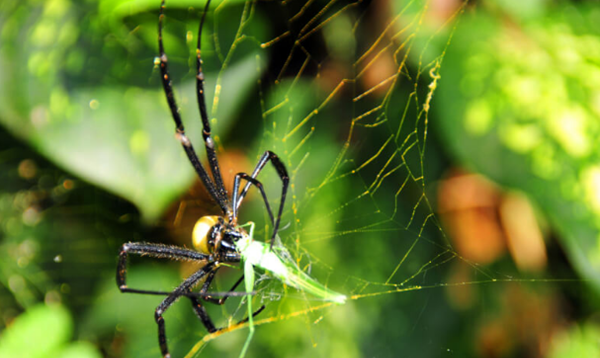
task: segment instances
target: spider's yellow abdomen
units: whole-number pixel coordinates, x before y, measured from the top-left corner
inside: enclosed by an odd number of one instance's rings
[[[205,254],[212,254],[212,247],[209,243],[209,236],[211,228],[219,222],[219,216],[204,216],[199,219],[195,225],[193,232],[192,239],[194,248],[198,251]]]

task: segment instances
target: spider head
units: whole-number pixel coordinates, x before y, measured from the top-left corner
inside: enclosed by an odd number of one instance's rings
[[[210,255],[214,255],[223,259],[237,255],[235,243],[245,235],[247,235],[244,230],[226,221],[220,216],[204,216],[196,222],[193,232],[193,245],[196,250],[202,253]]]

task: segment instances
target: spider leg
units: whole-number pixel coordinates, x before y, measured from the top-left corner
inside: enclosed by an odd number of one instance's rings
[[[186,295],[194,285],[213,270],[217,264],[216,262],[209,262],[209,263],[189,277],[181,284],[168,296],[164,299],[156,309],[155,314],[155,320],[158,326],[159,344],[163,357],[170,358],[170,354],[168,349],[163,314],[169,307],[181,297]],[[204,312],[211,326],[206,326],[210,333],[211,327],[214,329],[214,326],[208,317],[208,315]],[[196,298],[190,298],[193,300]]]
[[[165,3],[165,0],[162,0],[160,9],[158,33],[160,68],[162,84],[173,119],[176,125],[176,137],[180,141],[185,152],[205,187],[214,200],[226,215],[231,215],[231,205],[225,191],[221,178],[214,148],[214,143],[210,137],[210,127],[207,127],[209,121],[203,117],[203,124],[205,128],[203,134],[211,169],[215,182],[211,180],[208,174],[202,165],[188,137],[186,136],[185,131],[179,112],[174,95],[171,79],[168,70],[168,59],[164,49],[162,33]],[[202,78],[203,76],[200,70],[197,77]],[[198,90],[203,92],[202,83]],[[203,94],[198,96],[203,99]],[[207,1],[207,8],[209,4]],[[197,80],[201,83],[203,81]]]
[[[220,305],[224,304],[227,298],[238,295],[223,295],[220,299],[210,296],[215,294],[207,291],[214,276],[218,268],[210,273],[203,286],[201,291],[201,296],[204,301],[210,302],[214,304]],[[238,280],[231,288],[227,293],[233,293],[238,286],[242,283],[244,279],[244,274]],[[256,311],[254,314],[255,315],[264,309],[264,304],[263,307]],[[246,292],[241,292],[246,296],[249,294]],[[240,322],[245,322],[247,319]]]
[[[206,108],[206,103],[204,95],[204,75],[202,70],[201,45],[203,27],[207,11],[211,0],[208,0],[205,7],[200,23],[198,33],[196,55],[196,61],[197,73],[196,75],[197,101],[202,122],[203,128],[203,138],[211,172],[217,190],[222,199],[223,200],[228,201],[228,197],[224,185],[220,171],[215,149],[215,144],[211,136],[211,129]]]
[[[121,247],[117,269],[117,284],[121,292],[130,293],[169,296],[173,291],[144,290],[129,288],[126,283],[127,266],[128,254],[134,254],[158,258],[164,258],[179,261],[198,261],[203,262],[207,260],[210,256],[195,251],[175,246],[170,246],[161,244],[147,243],[129,243],[125,244]],[[225,297],[238,296],[247,296],[246,292],[232,292],[232,290],[225,292],[212,292],[208,293],[198,292],[189,292],[184,295],[187,297],[193,297],[210,300],[215,300],[215,296]]]
[[[254,170],[251,177],[256,178],[257,176],[269,160],[270,160],[282,181],[282,192],[280,204],[276,220],[275,220],[273,233],[271,239],[270,247],[272,251],[273,244],[277,235],[285,201],[289,182],[289,177],[286,168],[277,155],[270,151],[266,151],[262,156]],[[237,211],[248,190],[253,183],[249,181],[244,188],[238,199],[233,204]]]
[[[200,291],[203,300],[211,303],[219,305],[223,305],[229,296],[230,295],[226,295],[222,297],[218,298],[213,297],[211,292],[208,292],[209,287],[211,284],[217,271],[220,268],[215,268],[215,270],[211,271],[208,276],[204,283]],[[228,292],[230,293],[234,291],[239,285],[243,279],[243,275],[231,288]]]
[[[197,297],[190,297],[194,311],[207,329],[209,333],[214,333],[222,328],[216,328],[212,322],[204,306],[200,302]],[[210,293],[207,291],[212,282],[219,267],[217,267],[209,273],[205,281],[201,290],[202,300],[219,305],[223,305],[229,296],[224,296],[219,299],[210,296]],[[245,277],[242,275],[240,279],[236,282],[228,292],[233,292]],[[265,305],[263,305],[252,314],[253,318],[265,309]],[[245,323],[249,319],[248,317],[238,322],[238,324]]]
[[[201,304],[199,299],[195,297],[190,297],[191,303],[192,301],[192,306],[196,314],[206,328],[209,333],[215,333],[218,329],[214,325],[207,312],[204,306]]]
[[[253,311],[252,317],[255,317],[265,309],[266,307],[267,306],[263,305],[261,307],[254,312]],[[247,322],[249,319],[249,317],[246,317],[246,318],[238,322],[238,324],[241,324]]]
[[[190,297],[191,302],[194,310],[196,314],[206,328],[209,333],[215,333],[218,329],[214,325],[207,312],[205,308],[197,297]],[[208,273],[208,275],[200,291],[201,295],[208,295],[202,298],[204,299],[202,300],[212,303],[220,305],[224,304],[229,296],[226,296],[219,299],[210,296],[210,293],[207,292],[219,268],[220,267],[216,267]],[[229,291],[230,292],[234,291],[241,282],[241,279],[235,283]]]
[[[181,261],[206,261],[210,256],[195,251],[174,246],[170,246],[161,244],[145,243],[141,243],[127,243],[122,246],[120,251],[116,277],[118,286],[121,292],[137,293],[141,294],[160,295],[168,295],[172,292],[133,289],[128,287],[126,283],[127,267],[128,254],[137,254],[141,256],[146,256]]]
[[[234,295],[225,295],[218,299],[211,296],[212,293],[207,291],[219,267],[214,269],[216,270],[211,271],[204,284],[201,290],[201,296],[203,300],[215,304],[219,305],[223,305],[228,298]],[[244,274],[238,280],[231,288],[227,293],[232,293],[241,283],[244,279]],[[264,304],[261,308],[256,311],[253,315],[254,316],[265,308]],[[245,322],[248,318],[241,321],[239,323]],[[247,296],[246,292],[242,293]]]
[[[237,202],[239,193],[240,180],[242,179],[247,180],[248,184],[252,184],[258,188],[261,193],[267,209],[268,214],[272,223],[274,224],[274,219],[272,211],[262,184],[261,182],[245,173],[238,173],[235,177],[234,182],[234,186],[232,200],[233,202]],[[234,206],[233,211],[233,216],[237,218],[237,208],[238,207]]]

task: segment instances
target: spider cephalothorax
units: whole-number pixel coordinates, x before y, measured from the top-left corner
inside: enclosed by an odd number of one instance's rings
[[[194,227],[192,240],[194,248],[201,253],[209,255],[215,260],[232,262],[239,261],[239,253],[237,252],[235,243],[245,235],[248,235],[243,229],[225,221],[223,217],[219,216],[205,216],[198,220]]]

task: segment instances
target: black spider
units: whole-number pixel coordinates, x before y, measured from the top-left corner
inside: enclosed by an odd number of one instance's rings
[[[206,4],[199,26],[197,49],[197,100],[203,127],[203,138],[211,172],[212,179],[201,164],[195,151],[185,132],[174,96],[171,80],[168,71],[168,60],[164,50],[162,34],[165,0],[161,0],[158,33],[160,68],[163,86],[169,107],[176,126],[176,136],[203,184],[212,198],[219,206],[222,212],[222,216],[205,216],[198,220],[194,229],[193,250],[180,247],[149,243],[126,243],[121,247],[117,271],[117,283],[121,292],[167,296],[155,310],[155,319],[158,325],[158,335],[160,348],[164,357],[170,357],[167,342],[163,314],[171,305],[181,297],[187,297],[191,301],[194,311],[208,331],[212,333],[218,330],[213,323],[202,303],[209,302],[221,305],[231,296],[240,296],[233,292],[243,279],[243,275],[233,286],[231,290],[217,298],[216,294],[208,292],[216,273],[223,263],[237,263],[241,261],[241,257],[234,243],[247,234],[237,223],[238,209],[251,185],[257,187],[261,193],[273,226],[273,232],[271,236],[271,250],[278,231],[287,191],[289,180],[286,168],[278,157],[270,151],[266,151],[261,157],[252,174],[238,173],[235,177],[231,201],[224,186],[212,138],[204,97],[204,79],[202,71],[201,46],[201,32],[210,0]],[[129,288],[126,283],[127,258],[129,254],[176,260],[194,261],[203,263],[203,267],[190,276],[171,292],[142,290]],[[260,172],[270,160],[282,181],[282,192],[277,218],[274,217],[262,185],[256,178]],[[191,291],[203,278],[205,280],[199,292]],[[248,182],[240,193],[241,179]],[[263,305],[253,315],[260,313],[264,309]]]

